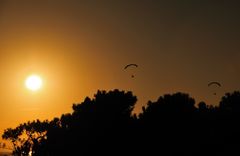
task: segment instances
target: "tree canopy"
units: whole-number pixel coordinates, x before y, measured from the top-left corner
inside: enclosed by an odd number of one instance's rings
[[[14,128],[7,128],[2,135],[3,139],[11,141],[14,147],[13,154],[19,156],[26,156],[30,154],[34,156],[71,155],[90,155],[94,154],[103,155],[129,154],[166,155],[229,155],[234,152],[238,152],[239,140],[240,138],[238,124],[240,120],[240,92],[227,93],[223,96],[219,106],[215,106],[207,105],[204,101],[196,104],[194,98],[190,97],[189,94],[183,93],[166,94],[159,97],[157,101],[149,101],[138,115],[132,113],[138,98],[131,93],[133,92],[120,91],[116,89],[111,91],[97,91],[93,98],[86,97],[83,102],[77,104],[73,104],[71,113],[64,114],[49,121],[47,120],[42,121],[38,120],[30,121],[21,124]]]

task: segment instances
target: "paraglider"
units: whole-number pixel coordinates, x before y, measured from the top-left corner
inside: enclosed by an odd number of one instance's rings
[[[126,70],[131,67],[138,67],[138,65],[136,64],[129,64],[125,66],[124,69]],[[135,77],[132,73],[131,77],[134,78]]]
[[[221,87],[222,85],[218,82],[214,81],[209,83],[208,82],[208,87],[214,86]],[[216,92],[212,93],[215,95],[216,95]]]
[[[214,84],[220,87],[221,87],[221,84],[218,82],[211,82],[207,85],[209,86],[214,85]]]

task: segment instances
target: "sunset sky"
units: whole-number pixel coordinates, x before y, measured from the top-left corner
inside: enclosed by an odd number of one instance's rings
[[[5,129],[33,119],[50,119],[72,111],[71,107],[73,103],[79,103],[87,96],[92,97],[98,89],[102,90],[119,89],[132,91],[138,97],[137,110],[141,110],[141,106],[146,104],[148,100],[156,101],[160,95],[179,91],[189,93],[197,102],[204,101],[210,104],[217,104],[224,93],[240,89],[240,68],[240,6],[237,1],[207,0],[174,0],[170,1],[166,0],[148,0],[144,1],[134,0],[105,1],[49,0],[0,0],[0,7],[0,124],[0,134]],[[43,85],[41,89],[35,92],[28,90],[23,83],[30,74],[36,74],[42,77]],[[213,80],[221,83],[222,87],[213,88],[217,94],[213,96],[213,89],[206,85]],[[124,66],[130,63],[137,63],[139,67],[124,70]],[[133,79],[130,74],[136,75]]]

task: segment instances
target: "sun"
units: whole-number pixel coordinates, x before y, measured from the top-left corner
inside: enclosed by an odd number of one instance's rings
[[[27,77],[25,81],[25,84],[26,88],[32,91],[36,91],[40,89],[41,89],[42,85],[42,78],[40,76],[36,75],[31,75]]]

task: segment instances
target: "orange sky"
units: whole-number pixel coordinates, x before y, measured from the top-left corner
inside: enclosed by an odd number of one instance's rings
[[[203,100],[209,103],[217,103],[224,92],[239,90],[240,68],[239,38],[240,14],[238,3],[218,1],[181,2],[177,0],[171,2],[163,1],[131,1],[116,1],[80,2],[76,0],[69,1],[25,0],[1,0],[0,5],[0,122],[0,134],[6,128],[15,126],[26,121],[36,119],[49,119],[71,111],[72,104],[80,102],[87,96],[92,96],[99,89],[107,90],[116,88],[127,90],[132,90],[139,100],[137,106],[138,111],[149,100],[155,100],[162,94],[180,91],[189,93],[198,102]],[[38,92],[34,94],[24,88],[24,80],[31,72],[41,75],[44,81],[44,87]],[[207,85],[211,81],[220,81],[223,86],[217,89],[217,96],[213,96]],[[124,66],[130,63],[136,63],[140,66],[134,70],[135,77],[131,78],[130,73],[123,70]]]

